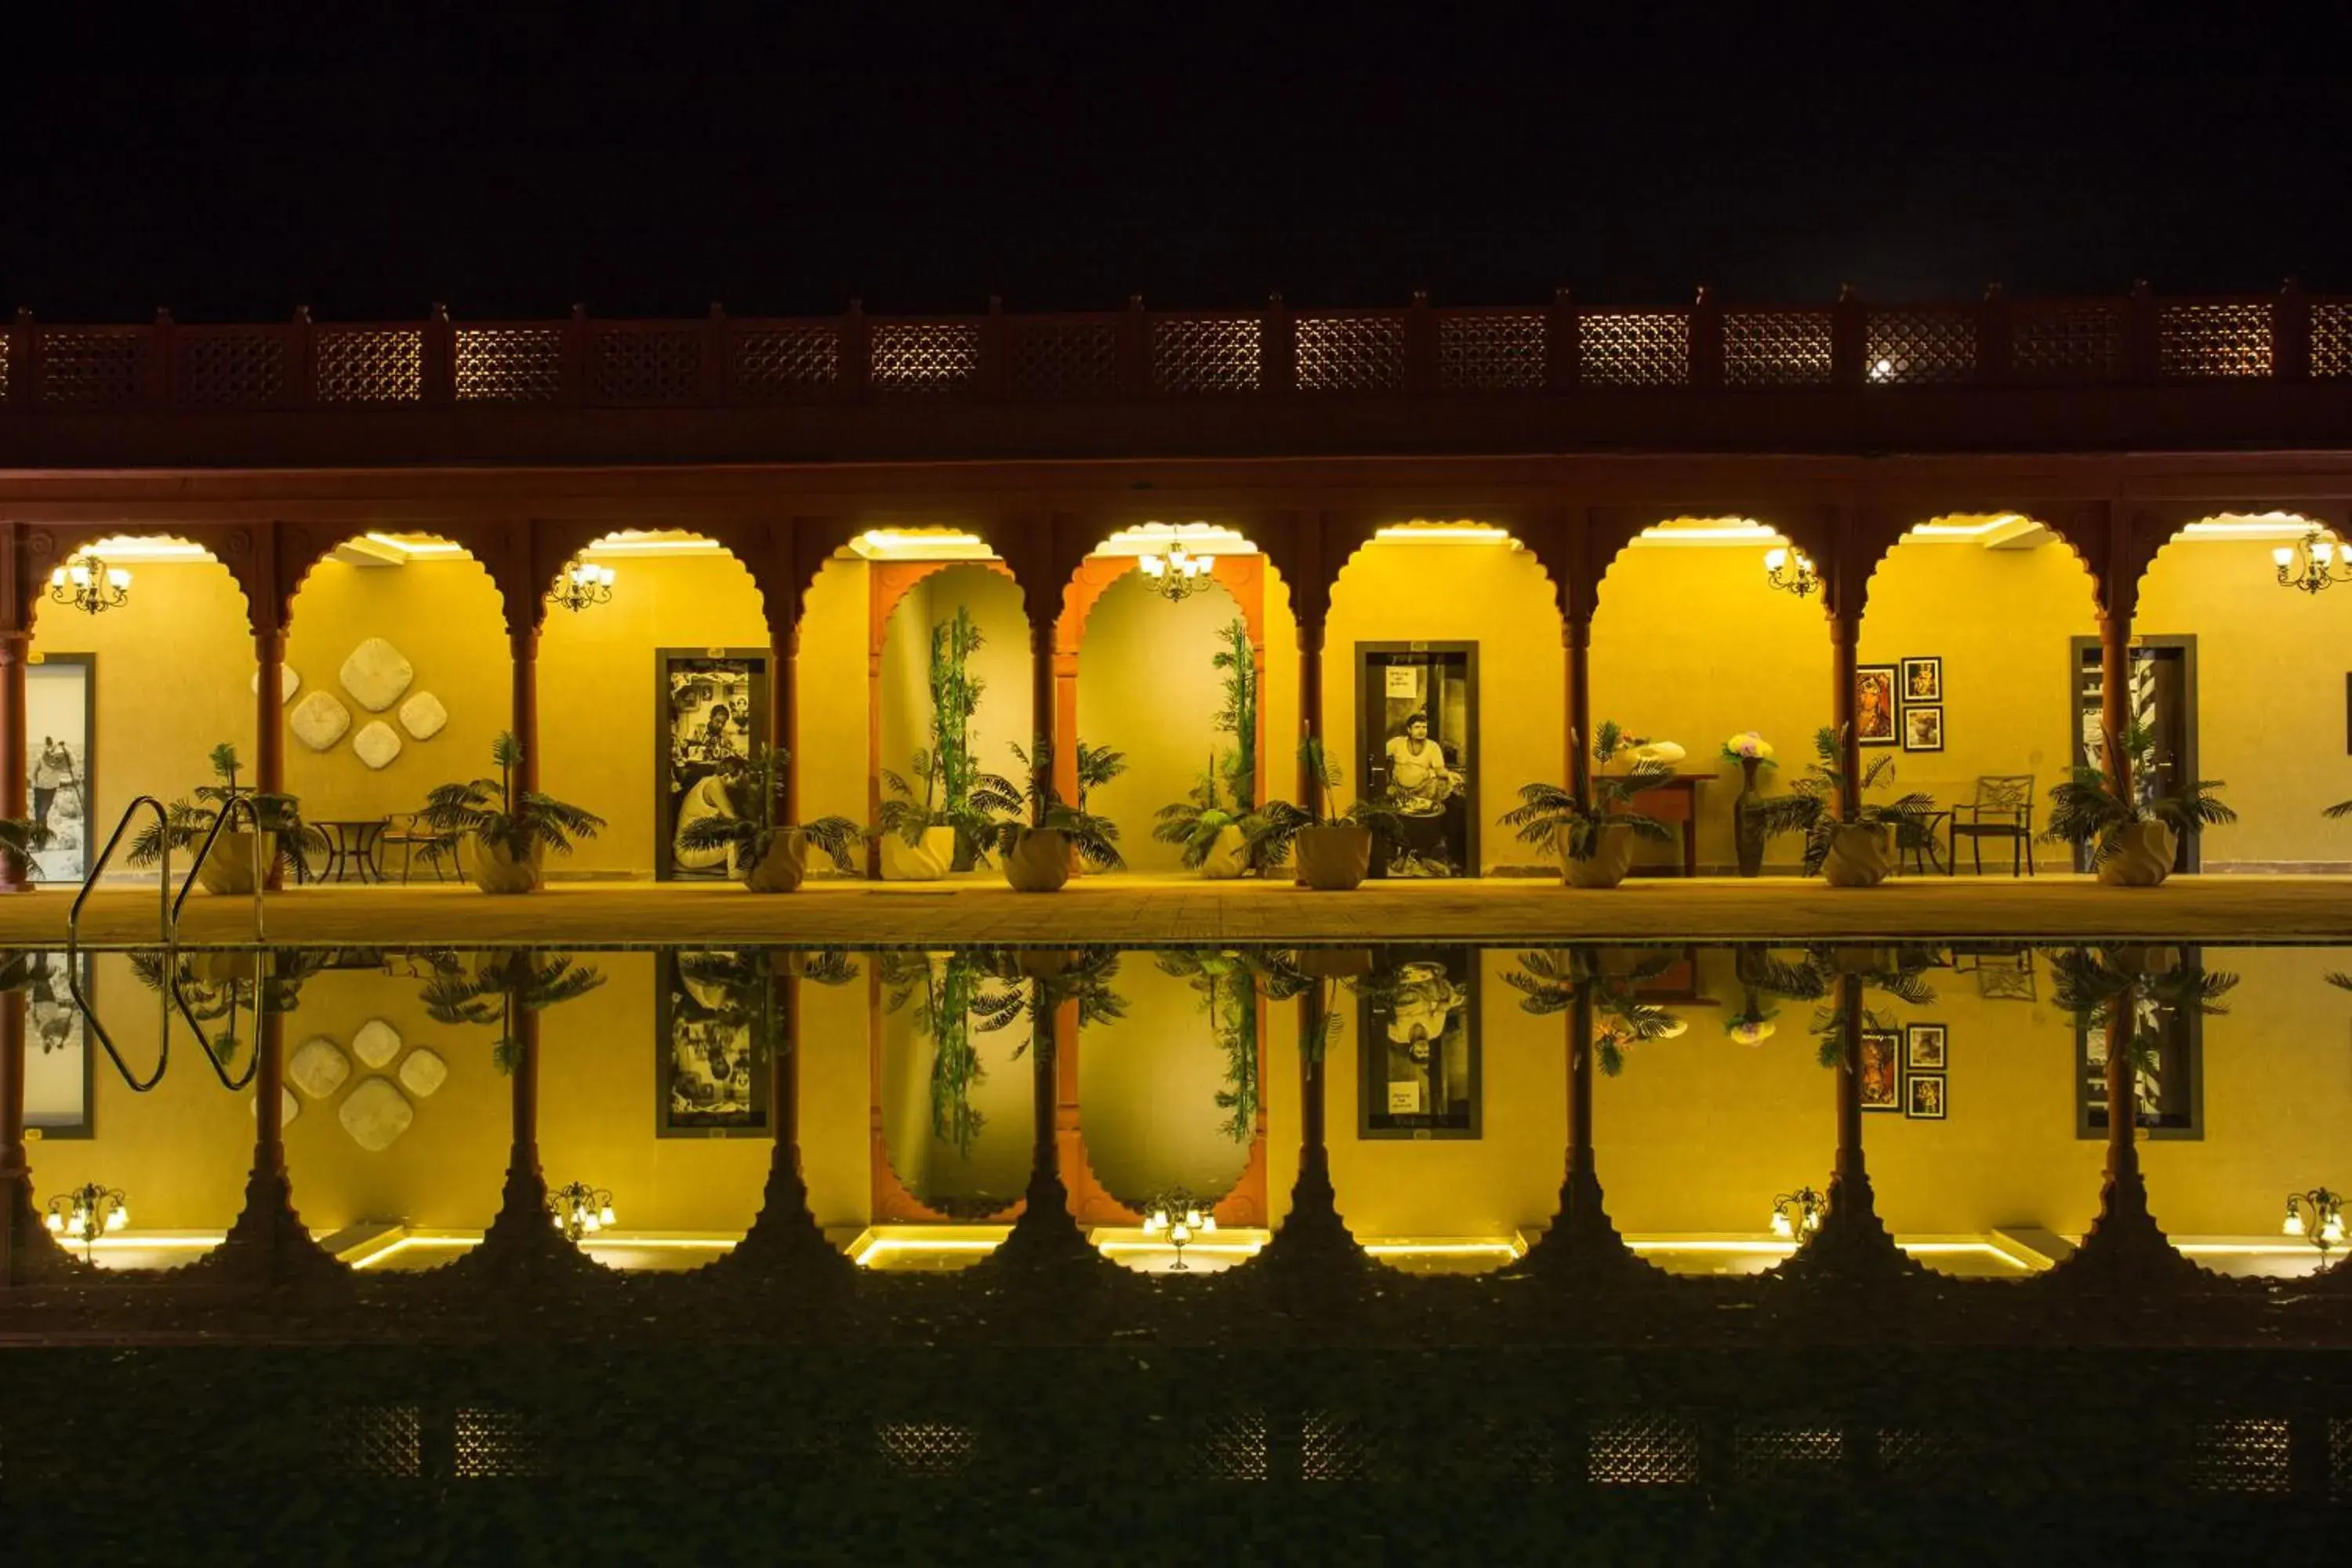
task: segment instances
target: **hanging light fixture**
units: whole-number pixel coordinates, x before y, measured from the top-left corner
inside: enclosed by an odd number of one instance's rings
[[[1773,1236],[1781,1239],[1808,1239],[1820,1229],[1827,1205],[1822,1194],[1808,1185],[1774,1197],[1770,1216],[1770,1229]]]
[[[610,1192],[574,1181],[551,1193],[547,1203],[551,1221],[571,1243],[578,1244],[583,1238],[612,1227],[616,1222]]]
[[[1147,1237],[1165,1236],[1175,1253],[1174,1271],[1190,1271],[1182,1258],[1183,1248],[1199,1236],[1216,1231],[1214,1214],[1203,1209],[1182,1189],[1176,1189],[1153,1202],[1144,1218],[1143,1230]]]
[[[2315,526],[2294,543],[2276,547],[2272,551],[2278,584],[2315,595],[2337,583],[2352,582],[2352,549],[2328,538]]]
[[[567,567],[557,587],[551,595],[553,603],[568,610],[577,612],[610,602],[616,574],[612,567],[591,563],[575,558]]]
[[[1138,565],[1160,595],[1172,603],[1181,602],[1210,584],[1213,556],[1189,552],[1181,543],[1172,543],[1160,553],[1139,556]]]
[[[81,1245],[89,1262],[99,1235],[123,1230],[129,1224],[127,1202],[123,1192],[90,1183],[48,1201],[45,1219],[46,1228],[53,1235]]]
[[[2309,1239],[2324,1255],[2345,1239],[2343,1195],[2323,1186],[2303,1193],[2287,1195],[2283,1234]]]
[[[47,596],[53,601],[95,615],[126,605],[132,574],[125,568],[109,566],[102,559],[87,552],[79,553],[52,572]]]
[[[1777,546],[1767,551],[1763,561],[1771,586],[1790,592],[1801,598],[1808,596],[1820,586],[1820,579],[1813,563],[1802,551],[1784,546]]]

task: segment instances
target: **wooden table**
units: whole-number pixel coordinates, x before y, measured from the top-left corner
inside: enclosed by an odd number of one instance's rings
[[[1688,879],[1698,876],[1696,825],[1697,793],[1701,786],[1716,782],[1718,775],[1713,772],[1679,773],[1664,783],[1633,797],[1629,807],[1669,826],[1679,826],[1682,847],[1681,875]],[[1633,874],[1666,875],[1666,868],[1636,867]]]

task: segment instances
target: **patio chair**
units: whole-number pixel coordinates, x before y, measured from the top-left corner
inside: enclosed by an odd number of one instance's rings
[[[443,863],[454,848],[456,835],[439,832],[426,826],[420,812],[390,814],[384,829],[376,838],[379,879],[384,878],[383,859],[394,847],[401,851],[403,862],[400,881],[404,886],[409,884],[414,866],[420,855],[432,869],[436,882],[446,879]]]
[[[1957,844],[1961,836],[1970,838],[1974,870],[1982,875],[1981,845],[1986,838],[2011,842],[2012,875],[2035,875],[2032,847],[2033,826],[2034,775],[1979,775],[1973,801],[1952,807],[1948,828],[1948,874],[1957,870]]]

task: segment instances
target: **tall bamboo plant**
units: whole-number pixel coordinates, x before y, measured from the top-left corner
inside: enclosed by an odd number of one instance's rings
[[[931,707],[931,742],[929,752],[943,798],[940,816],[958,826],[957,866],[969,867],[980,847],[966,822],[972,792],[982,776],[973,751],[972,724],[986,683],[971,672],[970,661],[986,641],[966,606],[959,605],[953,617],[932,625],[928,682]]]
[[[1223,646],[1213,658],[1213,667],[1223,674],[1223,700],[1214,722],[1218,732],[1234,736],[1233,748],[1224,753],[1226,789],[1238,815],[1247,815],[1256,805],[1258,679],[1245,622],[1237,616],[1220,632]]]

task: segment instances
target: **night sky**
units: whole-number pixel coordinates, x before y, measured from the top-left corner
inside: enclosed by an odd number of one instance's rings
[[[305,301],[324,320],[417,315],[438,299],[460,318],[559,314],[579,300],[600,315],[831,311],[856,294],[875,311],[972,310],[995,292],[1017,309],[1251,305],[1278,288],[1297,306],[1401,303],[1420,286],[1439,304],[1540,301],[1559,283],[1597,302],[1671,302],[1709,281],[1729,300],[1823,300],[1849,279],[1872,298],[1970,297],[1995,279],[2015,295],[2118,292],[2143,276],[2163,292],[2271,290],[2285,277],[2352,292],[2352,58],[2275,19],[2273,58],[2242,56],[2213,39],[2122,28],[2061,43],[2003,34],[1993,13],[1961,13],[1947,29],[1797,26],[1735,39],[1706,30],[1437,28],[1438,12],[1402,31],[1366,7],[1351,29],[1285,29],[1256,16],[1181,40],[1142,33],[935,33],[913,19],[856,36],[813,31],[636,34],[631,13],[588,6],[558,32],[471,27],[453,9],[409,37],[215,33],[202,60],[167,47],[109,71],[12,68],[0,107],[8,138],[0,299],[51,320],[276,319]],[[2031,57],[2044,71],[2006,80],[1996,64]]]

